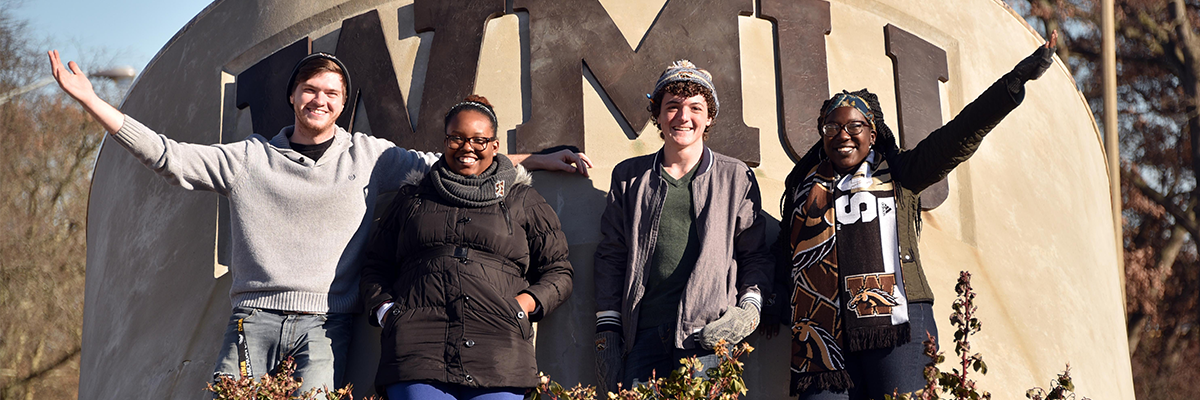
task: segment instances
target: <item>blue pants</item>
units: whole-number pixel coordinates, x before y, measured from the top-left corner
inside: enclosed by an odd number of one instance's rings
[[[526,389],[514,388],[473,388],[454,384],[435,382],[431,383],[411,382],[402,382],[390,385],[386,389],[387,395],[390,400],[407,400],[411,399],[430,400],[522,400],[525,395]]]
[[[924,342],[927,338],[926,333],[938,335],[931,302],[909,303],[909,311],[911,338],[909,342],[893,348],[870,350],[846,354],[845,360],[846,370],[850,375],[855,387],[843,392],[822,391],[811,388],[799,395],[799,400],[810,400],[883,399],[885,394],[890,395],[895,391],[906,393],[918,390],[926,386],[922,370],[930,360],[924,354]]]
[[[635,335],[634,344],[625,361],[624,368],[624,376],[621,381],[624,388],[628,389],[637,383],[642,383],[650,381],[651,371],[655,371],[657,377],[670,377],[671,372],[681,367],[679,360],[696,355],[704,366],[704,370],[698,372],[697,376],[704,376],[707,369],[715,367],[719,364],[719,358],[713,351],[700,348],[690,349],[678,349],[675,345],[675,329],[674,324],[665,324],[660,326],[643,329],[639,329]]]
[[[280,363],[290,357],[296,364],[295,377],[303,379],[300,393],[313,388],[327,387],[335,390],[341,384],[353,328],[352,314],[346,313],[324,314],[301,314],[263,309],[236,307],[229,320],[213,377],[225,375],[237,378],[247,375],[258,378],[267,373],[276,373]]]

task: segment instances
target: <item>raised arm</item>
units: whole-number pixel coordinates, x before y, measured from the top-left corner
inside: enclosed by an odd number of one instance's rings
[[[984,137],[1004,118],[1023,101],[1025,83],[1041,77],[1052,63],[1057,34],[1053,32],[1050,39],[994,83],[961,111],[947,124],[931,133],[904,156],[904,162],[892,165],[899,168],[899,176],[903,177],[903,183],[909,190],[920,191],[944,178],[955,167],[969,158],[979,147]]]
[[[244,168],[248,150],[252,144],[245,141],[228,144],[204,145],[179,142],[159,134],[118,110],[98,97],[86,75],[74,61],[69,64],[70,69],[64,68],[57,51],[53,50],[48,52],[54,77],[62,89],[74,99],[102,125],[116,142],[127,149],[133,156],[171,183],[189,190],[206,190],[228,195],[235,179]]]
[[[124,119],[123,115],[118,109],[99,98],[87,76],[74,61],[68,62],[69,69],[62,64],[58,50],[50,50],[48,54],[53,76],[62,90],[78,102],[87,111],[109,132],[117,132],[122,126]]]

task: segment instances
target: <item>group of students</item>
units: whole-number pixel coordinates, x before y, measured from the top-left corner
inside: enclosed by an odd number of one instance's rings
[[[545,317],[572,295],[573,277],[566,239],[555,211],[531,186],[530,168],[587,174],[592,162],[583,154],[566,151],[540,155],[499,153],[496,111],[483,96],[471,95],[445,113],[444,147],[440,154],[402,149],[385,140],[336,126],[352,88],[349,71],[335,56],[319,52],[303,58],[293,70],[286,95],[295,121],[270,138],[256,134],[235,143],[207,145],[181,143],[160,135],[100,99],[74,61],[64,67],[56,50],[50,52],[53,74],[62,89],[82,105],[133,156],[173,184],[189,189],[213,191],[230,199],[232,247],[230,299],[233,307],[213,376],[255,376],[271,372],[285,359],[294,359],[304,389],[341,385],[352,332],[352,314],[366,310],[371,324],[382,327],[376,386],[391,399],[520,399],[538,382],[532,323]],[[738,343],[757,329],[770,339],[782,326],[791,328],[791,393],[802,398],[872,398],[922,387],[921,331],[937,334],[931,308],[933,297],[922,271],[916,245],[920,191],[938,181],[976,150],[985,134],[1022,101],[1025,82],[1041,75],[1050,66],[1053,38],[989,88],[951,121],[912,149],[899,149],[875,95],[865,90],[838,94],[823,104],[816,129],[822,138],[800,159],[785,181],[779,237],[770,243],[754,171],[740,161],[713,151],[704,144],[721,105],[710,73],[684,60],[670,64],[654,85],[647,108],[665,143],[660,151],[616,164],[599,228],[603,236],[594,256],[596,374],[602,390],[613,391],[677,369],[681,358],[695,355],[707,366],[717,365],[716,342]],[[372,232],[377,193],[398,192]]]

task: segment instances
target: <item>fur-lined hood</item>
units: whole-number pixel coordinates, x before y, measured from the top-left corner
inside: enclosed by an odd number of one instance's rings
[[[420,183],[428,173],[428,170],[420,170],[414,169],[409,171],[401,182],[399,187],[410,186],[414,186]],[[532,186],[532,174],[521,165],[519,164],[515,164],[516,174],[513,185],[527,185]]]

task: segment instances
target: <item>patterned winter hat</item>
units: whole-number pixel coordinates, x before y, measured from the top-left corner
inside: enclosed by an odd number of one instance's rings
[[[673,82],[686,81],[694,82],[700,85],[706,89],[711,93],[714,103],[712,106],[714,118],[719,113],[719,100],[713,84],[712,77],[708,71],[699,68],[691,62],[687,60],[679,60],[672,63],[661,75],[657,81],[653,93],[647,94],[647,98],[652,100],[662,91],[664,87]]]

